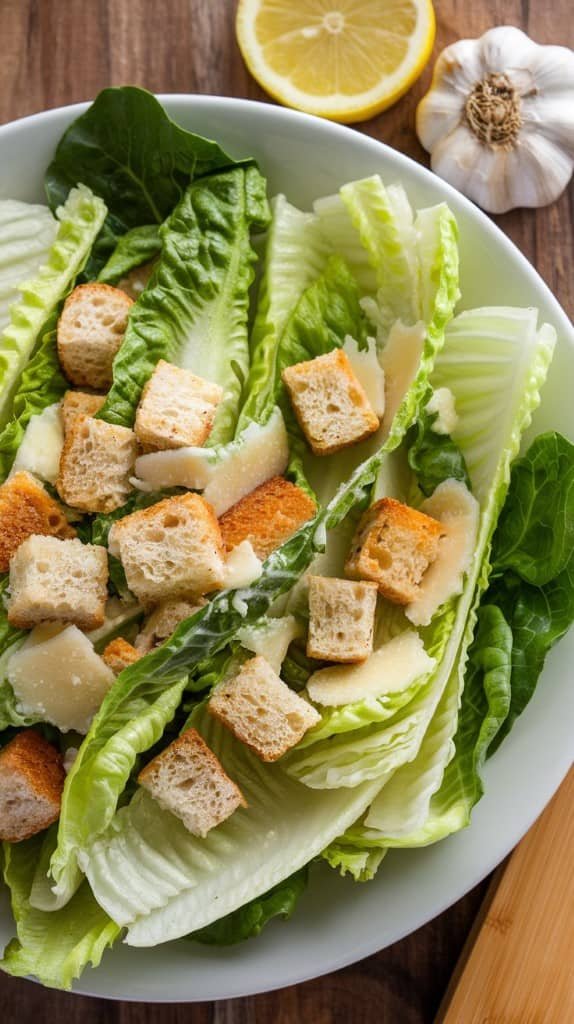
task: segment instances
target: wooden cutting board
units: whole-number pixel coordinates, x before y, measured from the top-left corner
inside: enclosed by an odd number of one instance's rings
[[[473,929],[438,1014],[436,1024],[567,1024],[574,1021],[574,768],[545,811],[496,875],[486,898],[484,910]]]

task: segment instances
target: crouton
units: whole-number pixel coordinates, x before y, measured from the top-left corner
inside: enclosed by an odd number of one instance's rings
[[[197,612],[207,602],[202,598],[198,598],[191,602],[180,600],[169,600],[157,606],[147,619],[142,629],[136,638],[134,646],[141,654],[146,653],[172,635],[179,624]]]
[[[377,584],[373,582],[359,582],[316,576],[309,576],[309,607],[310,615],[308,636],[306,652],[309,657],[343,663],[364,661],[372,652],[377,593]]]
[[[420,583],[427,569],[437,556],[439,541],[444,532],[443,526],[437,520],[391,498],[383,498],[366,511],[358,526],[345,567],[348,576],[375,582],[381,594],[393,602],[404,605],[408,604],[417,598]]]
[[[124,504],[132,489],[130,478],[133,474],[136,454],[136,436],[130,429],[90,417],[77,415],[72,421],[66,433],[60,460],[57,490],[61,497],[68,505],[86,512],[110,512]]]
[[[136,301],[146,287],[156,265],[157,261],[155,259],[134,268],[118,281],[116,287],[126,293],[132,299]]]
[[[10,561],[10,597],[8,605],[8,622],[17,628],[29,629],[41,621],[56,621],[76,624],[80,629],[91,630],[101,627],[105,617],[108,571],[107,553],[103,547],[83,543],[77,539],[63,540],[53,537],[32,535],[21,544]]]
[[[68,522],[61,506],[51,498],[38,481],[27,472],[21,471],[16,473],[0,487],[0,574],[8,571],[10,559],[24,540],[33,534],[69,538],[75,537],[75,530]]]
[[[119,637],[113,640],[107,645],[102,654],[103,661],[111,668],[115,675],[119,675],[126,667],[133,664],[143,656],[143,652],[138,650],[130,643],[123,638]]]
[[[217,520],[210,505],[199,495],[190,493],[165,499],[148,508],[135,512],[113,524],[109,534],[109,549],[123,564],[129,588],[143,605],[149,606],[170,599],[180,598],[187,599],[222,588],[225,579],[224,552]]]
[[[102,406],[105,400],[105,396],[101,395],[91,394],[80,391],[67,391],[63,397],[60,410],[64,432],[65,435],[78,416],[87,416],[91,417],[95,416]]]
[[[280,476],[276,476],[262,484],[235,504],[220,518],[219,523],[224,544],[227,552],[231,551],[244,540],[249,540],[258,559],[263,560],[317,513],[315,502],[300,488]]]
[[[240,789],[227,775],[218,759],[195,729],[188,729],[150,762],[139,774],[138,781],[162,807],[177,816],[192,834],[203,837],[212,829],[228,818],[240,806],[247,806]]]
[[[113,360],[124,338],[129,311],[134,301],[123,291],[102,283],[78,285],[66,299],[57,327],[57,346],[60,363],[67,378],[76,386],[105,390],[111,385]]]
[[[256,656],[243,664],[238,675],[215,688],[208,704],[208,711],[230,729],[237,738],[251,748],[260,759],[266,762],[276,761],[295,745],[309,729],[320,721],[320,716],[316,710],[287,686],[262,656]]]
[[[294,365],[283,370],[282,379],[286,387],[298,421],[314,454],[318,456],[331,454],[365,439],[379,428],[379,420],[373,409],[363,388],[354,372],[347,354],[339,348],[311,360]]]
[[[62,755],[35,730],[29,729],[20,732],[0,750],[0,840],[12,843],[24,840],[42,831],[58,819],[65,776]]]
[[[223,396],[223,390],[220,386],[165,361],[160,359],[145,386],[137,409],[134,429],[139,442],[149,449],[168,449],[189,446],[202,447],[211,431],[217,407]]]

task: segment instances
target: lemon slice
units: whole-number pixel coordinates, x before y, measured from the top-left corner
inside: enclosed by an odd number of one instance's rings
[[[435,18],[431,0],[239,0],[236,24],[237,38],[244,59],[251,73],[270,95],[285,105],[345,123],[366,119],[387,108],[402,96],[421,73],[430,56],[435,36]]]

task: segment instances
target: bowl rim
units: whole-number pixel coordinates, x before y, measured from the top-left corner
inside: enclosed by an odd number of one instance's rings
[[[424,184],[432,178],[433,185],[446,201],[480,223],[500,251],[505,252],[520,269],[520,273],[536,284],[537,291],[542,293],[552,311],[552,319],[561,333],[574,347],[574,329],[568,316],[542,277],[519,248],[495,222],[469,199],[418,161],[355,127],[340,124],[309,114],[262,101],[210,94],[156,93],[156,97],[166,108],[169,116],[177,120],[178,110],[192,106],[209,108],[233,107],[253,112],[257,117],[292,124],[304,122],[314,126],[316,131],[348,141],[358,138],[374,154],[392,161],[400,174],[401,166],[408,167],[409,176],[417,178]],[[221,995],[189,995],[184,1002],[238,998],[266,992],[301,983],[341,969],[383,950],[390,944],[401,940],[446,910],[482,881],[509,853],[530,828],[559,787],[570,766],[569,754],[564,750],[560,762],[549,767],[543,792],[522,816],[519,824],[482,864],[479,871],[458,884],[428,913],[425,909],[414,924],[410,922],[396,932],[392,940],[361,942],[360,938],[353,948],[325,958],[319,967],[287,971],[281,980],[268,983],[264,980],[255,987],[235,986]],[[88,100],[39,111],[0,125],[0,145],[5,136],[31,130],[40,122],[44,125],[64,117],[70,122],[86,110],[94,100]],[[74,993],[115,1000],[151,1001],[160,1003],[182,1002],[181,998],[139,996],[125,992],[105,995],[89,984],[92,973],[89,969],[72,988]]]

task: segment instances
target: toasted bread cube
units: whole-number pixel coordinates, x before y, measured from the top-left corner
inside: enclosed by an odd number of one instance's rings
[[[60,363],[67,378],[76,386],[105,390],[111,385],[113,360],[122,343],[127,326],[128,314],[134,302],[124,291],[102,283],[78,285],[66,299],[57,327],[57,346]]]
[[[227,552],[231,551],[243,541],[249,541],[257,557],[263,560],[285,541],[316,513],[316,504],[303,490],[280,476],[276,476],[262,484],[243,498],[222,515],[219,521],[223,541]]]
[[[61,405],[61,414],[64,433],[65,435],[74,421],[80,416],[86,416],[93,417],[99,412],[105,400],[105,396],[101,395],[91,394],[80,391],[73,391],[69,390],[64,395]]]
[[[195,614],[207,602],[202,598],[198,598],[192,602],[181,600],[169,600],[157,606],[149,616],[135,641],[135,649],[142,654],[146,653],[171,636],[180,623]]]
[[[187,599],[222,588],[225,579],[224,552],[217,520],[210,505],[200,495],[190,493],[165,499],[150,507],[131,514],[113,524],[109,534],[109,549],[123,564],[129,588],[144,605],[148,606],[173,598]]]
[[[0,488],[0,574],[8,571],[11,558],[23,541],[33,534],[70,538],[75,537],[75,530],[68,522],[61,506],[47,493],[39,482],[26,471],[19,471],[8,479]]]
[[[284,369],[282,373],[282,379],[286,387],[298,421],[314,454],[319,456],[331,454],[365,439],[379,428],[379,421],[353,369],[346,353],[339,348],[328,353]]]
[[[136,414],[135,431],[139,442],[150,449],[167,449],[188,446],[202,447],[211,430],[218,405],[223,397],[223,390],[220,386],[165,361],[160,360],[143,390]]]
[[[358,582],[318,576],[309,576],[309,609],[310,613],[308,637],[306,650],[309,657],[335,662],[350,663],[364,661],[372,652],[377,593],[377,584],[373,582]]]
[[[129,429],[87,416],[78,415],[71,423],[66,433],[60,461],[57,489],[61,497],[68,505],[86,512],[110,512],[124,504],[132,489],[130,478],[133,474],[136,454],[136,435]]]
[[[238,675],[216,688],[208,704],[209,712],[231,730],[237,738],[251,748],[262,761],[272,762],[277,760],[296,744],[309,729],[320,721],[320,716],[314,708],[290,689],[262,656],[256,656],[243,664]]]
[[[24,840],[44,830],[58,819],[65,776],[62,755],[36,731],[29,729],[19,733],[0,750],[0,840],[12,843]]]
[[[123,670],[137,661],[143,656],[143,652],[138,650],[130,643],[123,638],[117,637],[110,642],[103,651],[102,656],[103,661],[111,668],[115,675],[119,675]]]
[[[203,837],[212,829],[228,818],[240,806],[247,806],[239,788],[227,775],[218,759],[195,729],[188,729],[157,756],[139,773],[138,781],[162,807],[177,816],[192,834]]]
[[[445,530],[437,520],[391,498],[382,498],[366,511],[358,526],[344,570],[350,577],[374,581],[378,586],[379,592],[391,601],[403,605],[409,604],[417,597],[420,583],[427,569],[437,556],[439,541]]]
[[[8,622],[17,628],[29,629],[40,622],[51,621],[74,623],[81,629],[90,630],[98,628],[104,623],[107,594],[108,566],[106,549],[96,545],[84,544],[78,539],[63,540],[53,537],[32,535],[20,545],[10,562],[10,597],[8,605]]]

